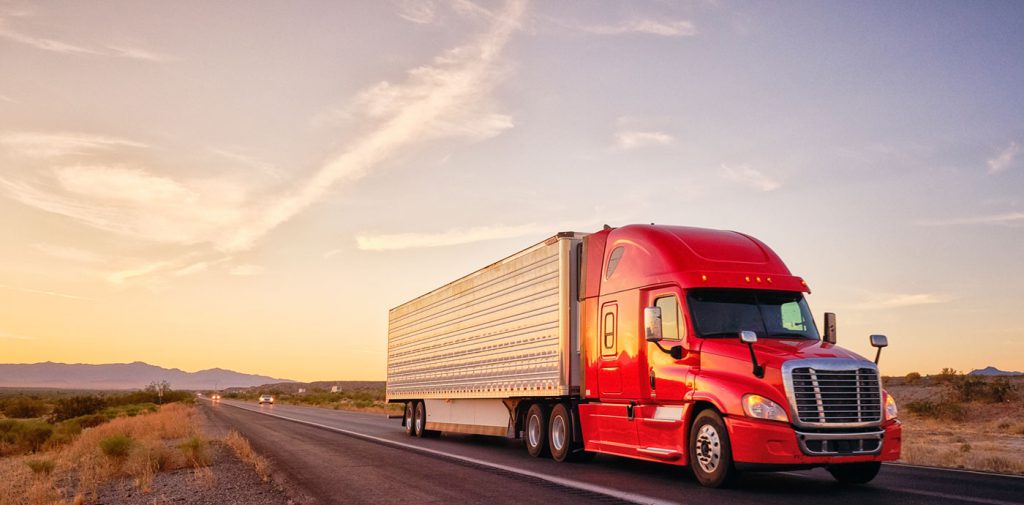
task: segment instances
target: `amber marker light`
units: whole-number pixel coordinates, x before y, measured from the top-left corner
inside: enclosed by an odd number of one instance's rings
[[[703,274],[701,276],[702,281],[706,282],[708,279],[707,275]]]

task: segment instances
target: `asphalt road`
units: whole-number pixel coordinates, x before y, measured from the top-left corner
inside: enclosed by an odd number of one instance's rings
[[[685,468],[601,455],[589,463],[563,463],[529,457],[521,442],[491,437],[448,435],[435,439],[407,438],[398,419],[388,419],[379,414],[367,414],[288,405],[260,406],[250,403],[225,400],[216,404],[204,403],[214,420],[231,426],[249,439],[257,451],[270,459],[275,468],[313,500],[323,503],[614,503],[618,502],[695,504],[706,503],[755,504],[771,503],[802,504],[976,504],[997,505],[1024,504],[1024,478],[969,472],[886,464],[877,478],[866,486],[841,486],[824,470],[746,474],[735,488],[713,490],[701,487]]]

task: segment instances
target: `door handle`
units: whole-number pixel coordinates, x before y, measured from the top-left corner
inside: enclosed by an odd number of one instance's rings
[[[650,387],[652,390],[656,389],[656,375],[655,370],[651,367],[649,375]]]

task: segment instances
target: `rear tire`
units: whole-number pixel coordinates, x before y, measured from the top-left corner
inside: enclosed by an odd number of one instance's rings
[[[525,423],[525,437],[527,450],[532,457],[542,457],[549,454],[548,439],[547,433],[548,427],[548,411],[547,407],[541,404],[534,404],[528,410]]]
[[[838,482],[845,484],[864,484],[869,482],[875,478],[879,472],[881,466],[881,462],[865,462],[861,463],[853,463],[828,466],[827,469]]]
[[[563,462],[570,458],[572,454],[573,444],[573,419],[564,403],[559,403],[552,409],[548,425],[548,443],[551,456],[556,462]]]
[[[738,475],[733,464],[730,441],[727,429],[721,416],[713,410],[708,409],[700,412],[696,417],[691,427],[689,438],[689,451],[690,465],[699,483],[704,486],[715,488],[726,486],[732,483]]]
[[[426,420],[425,409],[425,404],[421,401],[417,401],[415,404],[415,408],[413,428],[413,435],[420,438],[424,437]]]
[[[405,405],[404,419],[405,427],[405,431],[407,435],[411,437],[416,435],[414,434],[415,410],[415,402],[407,402]]]

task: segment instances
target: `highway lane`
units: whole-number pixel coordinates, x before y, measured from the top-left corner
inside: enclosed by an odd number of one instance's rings
[[[558,489],[575,493],[594,493],[629,502],[694,504],[708,501],[734,503],[822,503],[954,503],[999,505],[1024,504],[1024,478],[886,464],[878,478],[867,486],[840,486],[823,469],[795,472],[747,474],[735,489],[713,490],[700,487],[685,468],[601,455],[589,463],[562,463],[528,457],[521,442],[491,437],[445,435],[437,439],[418,439],[406,437],[398,419],[388,420],[385,416],[288,405],[261,406],[225,400],[211,409],[214,416],[225,420],[251,439],[275,433],[292,434],[291,443],[309,437],[336,445],[335,451],[323,451],[315,457],[329,468],[337,468],[336,461],[355,444],[365,461],[382,460],[373,472],[386,472],[391,458],[427,458],[432,463],[405,468],[402,472],[373,478],[393,483],[398,475],[417,483],[413,488],[425,492],[433,486],[451,501],[466,503],[493,502],[499,498],[473,494],[475,489],[504,489],[510,483],[527,484],[526,496],[521,486],[514,486],[518,491],[502,495],[519,504],[535,490],[541,497]],[[309,459],[307,454],[290,454],[276,443],[261,443],[259,438],[252,443],[285,468],[295,460]],[[574,494],[568,502],[595,501],[596,494]],[[370,495],[349,494],[347,502],[374,501]],[[445,484],[454,481],[469,483],[456,492]],[[351,471],[333,472],[333,479],[347,478]]]

